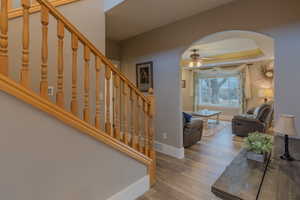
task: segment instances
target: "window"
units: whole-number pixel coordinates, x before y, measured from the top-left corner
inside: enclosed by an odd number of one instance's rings
[[[228,107],[236,107],[240,106],[240,96],[241,98],[240,89],[240,80],[238,76],[227,76],[229,77],[207,78],[200,78],[199,83],[198,92],[199,95],[198,104],[203,105],[221,106]]]

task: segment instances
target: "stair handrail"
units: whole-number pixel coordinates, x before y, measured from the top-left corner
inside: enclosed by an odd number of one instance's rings
[[[10,19],[19,17],[23,15],[23,11],[22,6],[18,7],[13,7],[12,2],[14,1],[12,0],[8,0],[8,18]],[[77,1],[81,1],[79,0],[51,0],[50,3],[55,7],[56,7],[68,4],[74,3]],[[38,12],[41,10],[41,7],[39,3],[37,2],[35,2],[30,5],[29,14],[30,12],[30,14]]]
[[[153,124],[155,112],[155,100],[152,88],[149,91],[149,97],[145,96],[110,60],[103,55],[93,43],[89,40],[47,0],[35,0],[41,5],[41,15],[42,35],[40,96],[36,95],[30,88],[30,75],[29,54],[30,47],[29,42],[30,28],[29,24],[30,8],[30,0],[21,0],[23,17],[22,48],[22,64],[20,70],[20,82],[18,83],[9,78],[8,47],[8,0],[1,0],[0,15],[0,89],[52,115],[70,125],[84,132],[105,143],[111,138],[111,146],[148,165],[151,183],[155,182],[155,161],[154,138],[154,131]],[[49,101],[48,92],[48,35],[49,13],[57,20],[57,39],[58,43],[57,50],[57,81],[56,104]],[[68,30],[72,36],[71,42],[72,56],[72,89],[71,112],[69,112],[65,109],[64,86],[64,44],[65,30]],[[82,76],[84,81],[83,119],[78,116],[77,73],[77,53],[79,41],[83,44],[84,48],[83,58],[84,60],[84,75]],[[96,91],[95,89],[96,104],[95,115],[90,114],[90,67],[91,53],[95,58]],[[100,109],[100,71],[102,63],[105,67],[105,112],[104,116],[105,124],[105,131],[102,131],[100,125],[101,120]],[[124,112],[122,112],[121,106],[122,96],[124,99]],[[94,125],[90,124],[90,116],[94,116]],[[122,130],[122,120],[125,124]]]
[[[130,86],[130,88],[134,90],[136,94],[137,94],[145,101],[149,103],[150,103],[149,99],[141,92],[138,89],[123,73],[119,71],[119,69],[115,67],[113,63],[101,53],[95,45],[83,34],[67,19],[49,2],[46,0],[35,0],[40,4],[45,6],[55,18],[60,20],[70,32],[75,34],[82,43],[87,45],[91,50],[93,53],[100,57],[101,61],[106,65],[110,67],[110,68],[114,73],[118,74],[118,76]]]

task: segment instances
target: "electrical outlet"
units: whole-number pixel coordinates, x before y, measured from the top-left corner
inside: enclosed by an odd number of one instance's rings
[[[53,86],[49,86],[48,89],[48,96],[54,96],[54,87]]]
[[[165,132],[161,135],[163,135],[163,139],[167,139],[168,138],[168,134]]]

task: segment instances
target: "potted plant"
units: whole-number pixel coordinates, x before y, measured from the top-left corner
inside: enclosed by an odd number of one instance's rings
[[[270,153],[273,145],[272,136],[263,133],[257,132],[253,132],[255,133],[250,133],[246,139],[245,140],[245,147],[247,150],[247,158],[251,160],[254,160],[260,162],[264,162],[267,160],[269,152]]]

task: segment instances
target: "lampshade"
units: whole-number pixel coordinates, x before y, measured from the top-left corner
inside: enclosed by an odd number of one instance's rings
[[[269,98],[273,97],[273,90],[269,88],[264,90],[265,96],[265,97],[269,97]]]
[[[273,97],[273,89],[269,88],[263,88],[265,89],[260,89],[258,95],[260,96],[258,97],[264,98],[268,97],[269,98]]]
[[[279,133],[294,136],[292,135],[297,135],[297,131],[295,125],[295,116],[291,115],[287,115],[283,114],[284,115],[281,115],[275,126],[275,127],[274,131]]]

